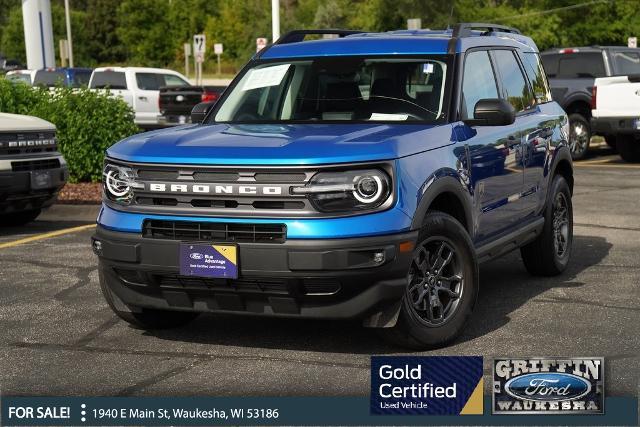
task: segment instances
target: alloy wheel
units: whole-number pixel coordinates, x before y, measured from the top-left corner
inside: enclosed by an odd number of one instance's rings
[[[587,148],[589,140],[589,132],[585,124],[581,122],[575,121],[571,123],[570,134],[570,146],[571,152],[577,155],[581,155]]]
[[[568,250],[570,242],[569,241],[569,218],[568,203],[565,194],[560,192],[557,195],[554,201],[553,210],[553,228],[554,246],[556,254],[559,258],[563,258],[566,254]]]
[[[421,322],[430,327],[440,326],[450,320],[458,308],[464,288],[464,277],[462,263],[454,246],[448,239],[441,237],[433,237],[424,241],[415,251],[408,278],[407,298],[411,309]]]

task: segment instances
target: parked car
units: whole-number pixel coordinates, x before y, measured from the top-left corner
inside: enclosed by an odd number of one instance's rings
[[[415,349],[446,345],[462,332],[476,303],[479,284],[478,264],[519,248],[527,271],[535,275],[554,276],[566,270],[572,250],[572,160],[568,146],[569,124],[566,114],[551,96],[535,43],[515,29],[491,24],[459,24],[453,30],[374,33],[332,30],[293,31],[256,55],[236,77],[218,102],[197,104],[192,113],[192,124],[129,137],[107,149],[104,171],[104,199],[92,245],[99,258],[100,283],[107,303],[120,318],[147,329],[183,326],[203,311],[298,318],[359,318],[392,341]],[[305,41],[306,35],[332,34],[339,37]]]
[[[35,219],[43,209],[53,204],[59,191],[68,180],[68,172],[65,160],[58,150],[55,137],[55,125],[35,117],[3,113],[0,113],[0,226],[25,224]]]
[[[33,77],[35,73],[35,70],[30,70],[22,69],[20,70],[13,70],[6,73],[5,78],[13,82],[18,82],[23,83],[29,85],[33,85]]]
[[[618,151],[624,160],[630,162],[640,162],[640,73],[634,75],[599,78],[595,80],[592,102],[593,107],[591,123],[594,133],[603,134],[614,140]],[[639,63],[640,57],[636,56]]]
[[[183,124],[192,122],[190,113],[195,105],[202,102],[213,102],[217,101],[227,86],[174,86],[160,88],[159,97],[159,106],[160,114],[158,118],[159,123],[169,125]]]
[[[152,68],[124,67],[104,67],[95,69],[89,84],[89,88],[99,90],[109,88],[111,92],[125,100],[133,109],[135,113],[135,121],[138,126],[144,129],[158,128],[161,124],[157,118],[160,114],[159,105],[159,95],[161,87],[183,87],[190,86],[188,79],[181,74],[172,70]]]
[[[573,159],[583,159],[588,151],[591,137],[594,133],[590,127],[591,111],[591,94],[595,79],[601,77],[632,74],[640,74],[640,49],[620,46],[591,46],[554,49],[542,52],[541,56],[549,81],[553,98],[563,107],[569,116],[571,126],[570,143]],[[609,145],[615,148],[615,136],[604,133],[604,137]]]

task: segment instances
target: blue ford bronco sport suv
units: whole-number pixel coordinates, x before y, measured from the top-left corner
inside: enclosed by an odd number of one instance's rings
[[[565,112],[552,100],[535,43],[514,29],[490,24],[458,24],[453,30],[371,33],[337,30],[293,31],[255,55],[216,104],[198,104],[192,112],[193,124],[131,136],[108,149],[104,172],[104,200],[92,246],[99,259],[100,286],[110,307],[123,319],[144,329],[183,326],[203,311],[299,318],[359,318],[396,343],[417,349],[446,345],[459,335],[470,317],[479,291],[478,264],[519,248],[526,268],[534,275],[557,275],[566,268],[572,249],[572,161],[567,145],[568,121]]]

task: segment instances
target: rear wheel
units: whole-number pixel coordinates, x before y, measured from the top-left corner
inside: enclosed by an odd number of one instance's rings
[[[37,210],[0,215],[0,226],[19,226],[24,225],[33,221],[40,215],[41,211],[40,209],[35,209]]]
[[[142,308],[136,308],[132,307],[132,311],[124,311],[117,308],[111,291],[106,284],[104,278],[101,273],[100,278],[100,287],[107,303],[113,312],[120,318],[135,327],[146,330],[178,328],[187,324],[194,320],[200,313],[177,311],[161,310]]]
[[[432,212],[427,215],[416,246],[407,280],[407,287],[402,301],[400,314],[395,327],[378,330],[383,337],[398,345],[414,349],[425,349],[441,347],[451,342],[460,334],[471,315],[478,294],[478,268],[472,243],[466,231],[459,222],[449,215],[438,212]]]
[[[588,152],[591,135],[590,125],[587,119],[580,114],[576,113],[569,115],[570,129],[570,138],[569,138],[572,160],[579,160],[584,158]]]
[[[636,139],[631,135],[626,135],[618,137],[617,145],[617,149],[622,159],[628,162],[634,162],[632,163],[640,162],[640,140]]]
[[[572,250],[573,236],[573,216],[571,194],[570,189],[564,177],[556,175],[551,186],[551,192],[545,210],[545,221],[543,232],[532,242],[521,248],[521,255],[525,266],[530,274],[538,276],[554,276],[562,273],[567,267]]]

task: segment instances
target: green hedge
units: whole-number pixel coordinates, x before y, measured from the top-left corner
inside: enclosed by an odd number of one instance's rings
[[[121,99],[104,92],[95,92],[85,89],[56,88],[53,92],[43,88],[37,88],[0,79],[0,112],[32,115],[56,124],[59,147],[69,166],[71,182],[96,182],[101,180],[104,151],[116,142],[139,131],[134,122],[133,110]]]

